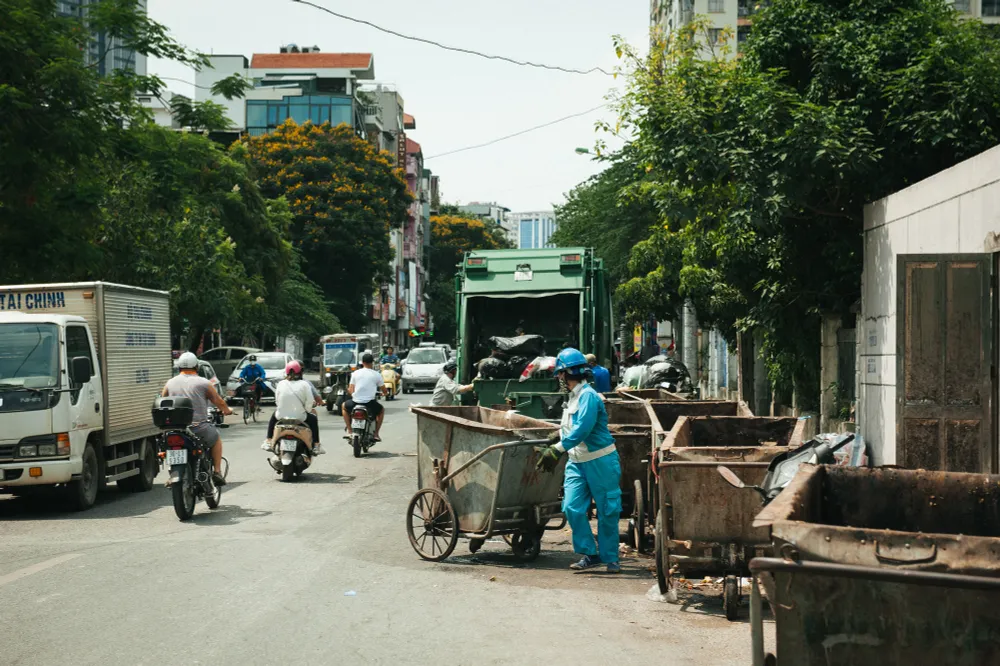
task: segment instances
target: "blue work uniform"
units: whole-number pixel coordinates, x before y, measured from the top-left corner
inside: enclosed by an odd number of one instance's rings
[[[610,372],[603,366],[598,364],[591,368],[594,378],[594,389],[599,393],[608,393],[612,391]]]
[[[565,468],[563,511],[572,530],[574,551],[580,555],[598,556],[603,563],[618,562],[619,520],[621,511],[620,462],[614,440],[609,431],[607,413],[601,396],[586,382],[580,382],[572,391],[562,418],[561,429],[561,441],[555,448],[568,452],[569,460]],[[596,505],[598,524],[598,533],[596,545],[587,515],[592,499]]]
[[[263,368],[257,363],[248,363],[248,365],[243,368],[239,378],[249,384],[254,382],[255,380],[259,379],[263,381],[266,377],[266,374]]]

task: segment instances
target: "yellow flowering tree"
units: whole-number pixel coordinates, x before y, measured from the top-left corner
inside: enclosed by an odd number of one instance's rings
[[[337,318],[349,329],[363,326],[366,299],[378,281],[391,279],[390,230],[404,224],[412,198],[408,192],[404,177],[390,154],[377,151],[347,126],[316,125],[308,122],[299,125],[289,120],[273,133],[245,139],[243,145],[253,163],[262,193],[269,198],[286,197],[292,216],[290,236],[294,246],[302,253],[304,274],[322,288]]]

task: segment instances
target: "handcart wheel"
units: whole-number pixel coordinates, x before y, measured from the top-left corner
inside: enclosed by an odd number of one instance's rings
[[[725,613],[727,620],[734,621],[738,619],[739,599],[739,581],[738,577],[731,575],[726,575],[724,583],[724,592],[723,597]]]
[[[511,538],[511,547],[516,558],[525,562],[530,562],[536,560],[541,551],[541,540],[542,532],[539,530],[531,532],[521,531],[516,531]]]
[[[658,515],[655,530],[655,547],[656,577],[660,593],[666,595],[670,590],[668,551],[665,545],[665,536],[663,526],[663,518],[662,512]]]
[[[456,514],[446,495],[442,491],[432,488],[424,488],[417,492],[410,501],[407,514],[407,530],[409,541],[416,552],[424,559],[432,561],[443,561],[453,552],[458,540],[458,523]]]
[[[634,496],[632,516],[630,522],[630,533],[632,537],[632,544],[637,551],[641,553],[646,552],[645,516],[644,498],[640,480],[635,480],[634,485]]]

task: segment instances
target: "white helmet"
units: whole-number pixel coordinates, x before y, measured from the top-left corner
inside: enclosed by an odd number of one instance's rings
[[[198,366],[198,358],[193,352],[184,352],[177,360],[176,364],[179,369],[196,369]]]

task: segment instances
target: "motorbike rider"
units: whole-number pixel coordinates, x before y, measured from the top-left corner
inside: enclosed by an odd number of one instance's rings
[[[162,397],[185,397],[192,401],[194,409],[191,431],[211,448],[214,468],[213,479],[215,485],[221,487],[227,482],[220,471],[223,454],[223,445],[217,429],[210,421],[208,413],[208,404],[212,403],[226,416],[234,413],[214,388],[209,380],[197,375],[198,359],[192,352],[184,352],[177,360],[179,374],[171,378],[165,385],[161,393]]]
[[[460,385],[455,379],[457,372],[457,364],[453,361],[448,361],[443,368],[443,374],[439,379],[435,387],[432,399],[432,405],[437,406],[446,406],[453,405],[457,395],[469,392],[474,389],[474,385]]]
[[[374,437],[375,442],[380,441],[380,432],[384,417],[384,411],[381,404],[376,400],[376,395],[384,393],[384,382],[381,374],[373,369],[374,358],[371,353],[365,353],[362,358],[363,367],[352,373],[348,389],[349,399],[344,402],[342,413],[346,427],[347,437],[352,436],[351,421],[351,413],[356,405],[364,405],[368,410],[369,415],[376,417],[376,431]]]
[[[322,402],[312,384],[303,378],[303,369],[300,362],[293,360],[286,365],[285,370],[286,378],[279,382],[275,390],[276,408],[269,421],[266,440],[262,446],[263,450],[271,450],[273,446],[272,442],[277,421],[286,419],[305,423],[311,429],[313,445],[312,455],[321,455],[325,452],[320,443],[318,418],[312,407]]]
[[[397,379],[401,378],[400,365],[400,357],[394,353],[394,348],[391,346],[386,347],[385,352],[379,361],[380,365],[388,364],[392,365],[397,376]]]
[[[240,379],[248,385],[252,387],[255,395],[256,402],[259,410],[262,397],[262,385],[266,378],[266,373],[262,367],[258,364],[256,355],[249,355],[247,364],[242,370],[240,374]]]
[[[536,449],[539,459],[536,465],[539,470],[554,471],[563,453],[569,452],[569,460],[565,468],[563,511],[572,530],[574,551],[584,557],[570,567],[575,570],[583,570],[602,564],[606,564],[608,573],[620,573],[618,548],[619,536],[618,530],[621,508],[620,461],[614,440],[608,429],[608,417],[604,403],[589,382],[590,371],[586,357],[578,350],[570,348],[562,351],[557,357],[556,374],[569,390],[569,399],[563,413],[558,443]],[[593,499],[596,506],[598,522],[597,548],[587,515]]]

